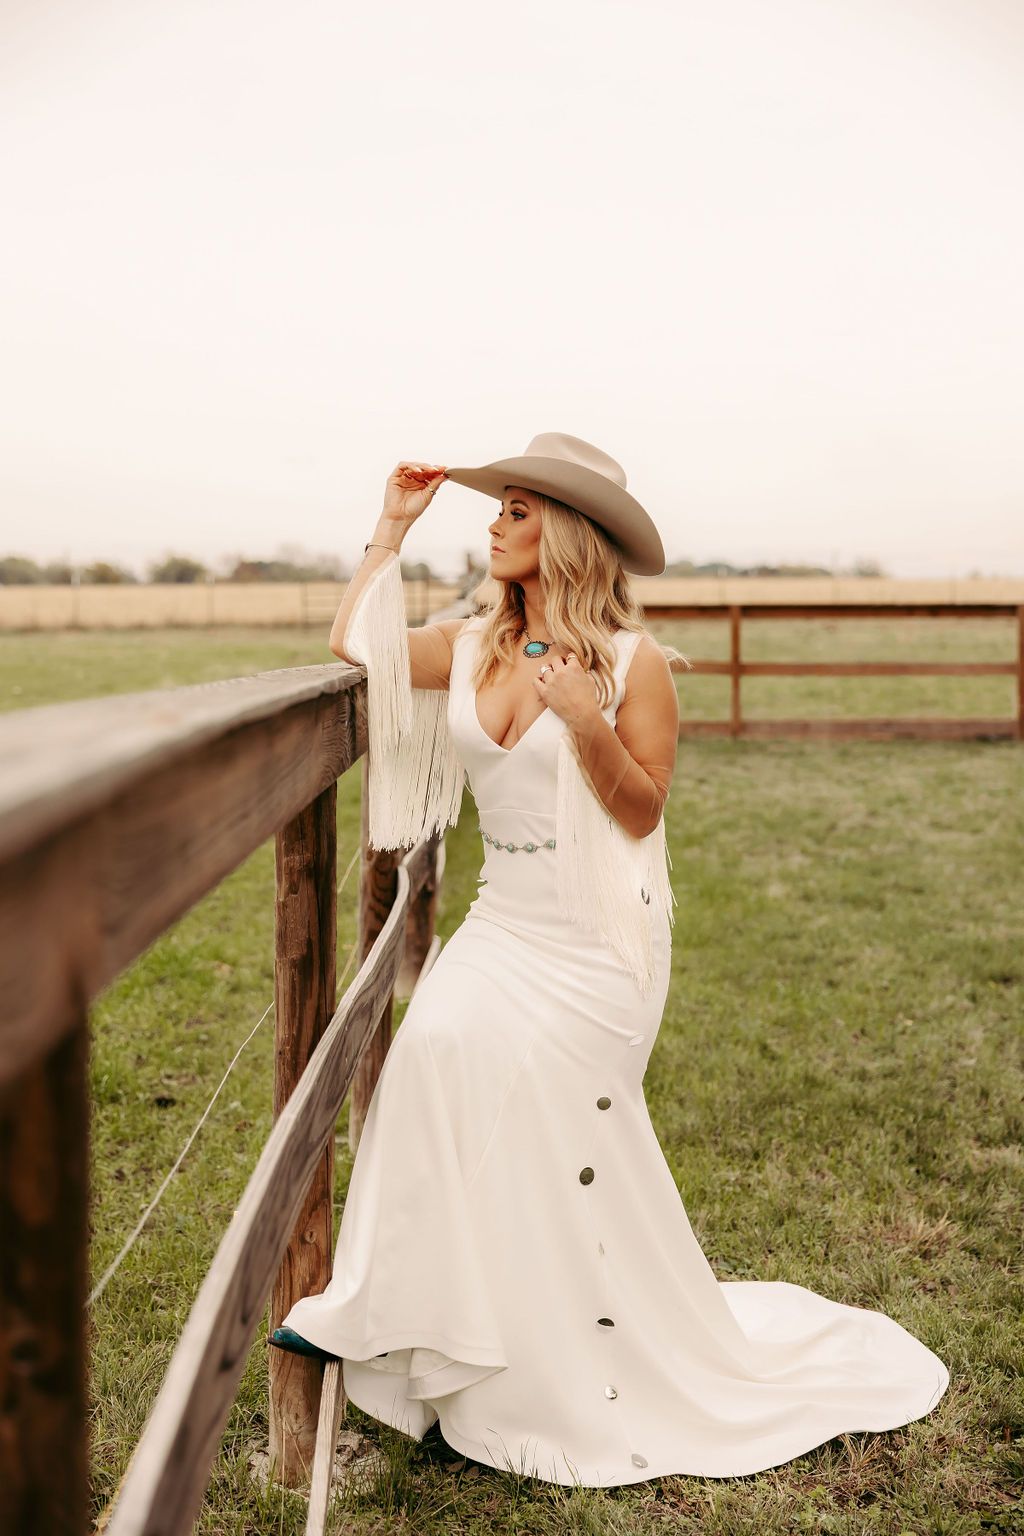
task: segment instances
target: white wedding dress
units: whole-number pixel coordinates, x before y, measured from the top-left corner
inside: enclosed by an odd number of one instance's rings
[[[792,1282],[718,1281],[701,1250],[650,1120],[642,1086],[670,981],[671,924],[659,913],[655,931],[656,983],[647,996],[602,939],[559,916],[553,851],[557,748],[565,722],[546,709],[510,750],[496,745],[480,725],[470,675],[482,619],[474,618],[455,641],[446,717],[478,809],[484,849],[481,886],[466,915],[417,989],[388,1050],[358,1145],[328,1288],[293,1305],[283,1323],[341,1359],[345,1389],[357,1407],[419,1439],[435,1421],[448,1444],[477,1461],[563,1484],[614,1486],[676,1473],[728,1478],[777,1466],[847,1431],[886,1431],[927,1415],[949,1385],[948,1368],[926,1345],[880,1311],[835,1302]],[[613,724],[638,633],[617,632],[616,697],[603,713]]]

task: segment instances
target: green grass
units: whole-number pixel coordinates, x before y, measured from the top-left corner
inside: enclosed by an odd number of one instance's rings
[[[633,1535],[655,1528],[684,1533],[946,1535],[1023,1530],[1024,1416],[1020,1226],[1024,1199],[1024,897],[1024,756],[1016,743],[752,743],[725,739],[683,743],[667,814],[677,900],[671,993],[644,1086],[654,1124],[699,1240],[721,1278],[790,1279],[841,1301],[888,1311],[950,1365],[952,1385],[931,1416],[889,1434],[850,1433],[768,1472],[737,1479],[668,1478],[615,1490],[569,1490],[466,1464],[432,1432],[420,1446],[350,1407],[347,1422],[385,1452],[384,1474],[337,1509],[332,1530]],[[153,945],[93,1006],[92,1275],[103,1272],[181,1148],[236,1049],[272,1000],[274,848],[270,841]],[[93,1310],[92,1436],[94,1513],[115,1492],[192,1302],[271,1127],[273,1012],[248,1047],[147,1228]],[[0,697],[7,708],[331,659],[319,634],[258,630],[6,637],[0,645]],[[305,1503],[277,1487],[264,1494],[248,1475],[248,1453],[267,1445],[265,1326],[258,1328],[196,1529],[199,1533],[301,1533]],[[775,680],[743,690],[752,713],[1012,713],[1012,680]],[[897,651],[899,623],[752,627],[747,655],[1012,656],[1012,632],[994,622],[936,623]],[[470,795],[450,836],[438,929],[450,936],[473,895],[480,856]],[[339,784],[339,877],[358,846],[358,770]],[[726,713],[721,679],[679,677],[685,713]],[[721,654],[722,629],[657,625],[689,655]],[[339,979],[356,933],[355,870],[339,893]],[[336,1194],[340,1209],[351,1169],[345,1107],[339,1125]]]

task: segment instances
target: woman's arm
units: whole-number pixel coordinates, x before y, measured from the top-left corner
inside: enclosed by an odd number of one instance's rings
[[[353,661],[345,652],[344,642],[350,618],[364,590],[373,576],[392,556],[382,545],[388,545],[397,555],[400,551],[408,524],[402,517],[384,510],[371,537],[371,544],[346,587],[341,603],[333,623],[329,639],[329,649],[342,660]]]
[[[382,516],[377,526],[384,549],[369,548],[346,592],[332,635],[336,655],[343,650],[345,659],[367,668],[366,707],[370,845],[377,850],[410,847],[457,821],[465,775],[446,724],[447,695],[442,689],[417,687],[408,640],[421,632],[408,630],[399,554],[402,536],[429,503],[444,477],[441,468],[402,463],[390,477]],[[434,641],[451,654],[443,632]]]
[[[679,716],[678,697],[671,669],[662,649],[649,634],[638,645],[627,674],[625,696],[617,712],[615,728],[611,727],[597,706],[567,728],[581,768],[601,803],[632,836],[640,838],[656,829],[663,813],[675,768],[678,748]]]
[[[387,484],[384,507],[365,553],[347,586],[330,632],[329,647],[333,654],[346,661],[360,663],[361,659],[351,654],[346,645],[352,634],[352,622],[374,578],[391,562],[399,561],[402,544],[409,527],[430,500],[444,478],[441,467],[401,463],[394,471]],[[414,628],[406,627],[406,641],[409,657],[411,686],[416,689],[448,689],[450,678],[453,641],[464,620],[446,620]],[[401,615],[396,614],[396,622],[401,622]]]

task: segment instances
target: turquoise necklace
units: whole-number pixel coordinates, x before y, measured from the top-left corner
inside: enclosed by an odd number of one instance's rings
[[[523,648],[523,654],[528,657],[533,658],[542,656],[546,654],[554,642],[546,642],[530,639],[528,630],[524,622],[524,633],[526,634],[528,643]]]

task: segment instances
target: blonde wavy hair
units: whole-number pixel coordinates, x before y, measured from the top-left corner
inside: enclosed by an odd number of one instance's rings
[[[545,597],[545,618],[550,634],[575,652],[583,669],[595,673],[601,709],[608,707],[614,696],[613,666],[616,660],[610,633],[617,629],[646,632],[643,608],[635,596],[615,546],[594,521],[562,501],[532,491],[542,509],[542,518],[538,552],[539,573]],[[484,687],[502,663],[512,664],[525,619],[522,586],[516,581],[502,581],[489,575],[468,594],[475,614],[485,618],[471,681],[475,690]],[[692,667],[690,660],[675,647],[655,641],[667,659]]]

